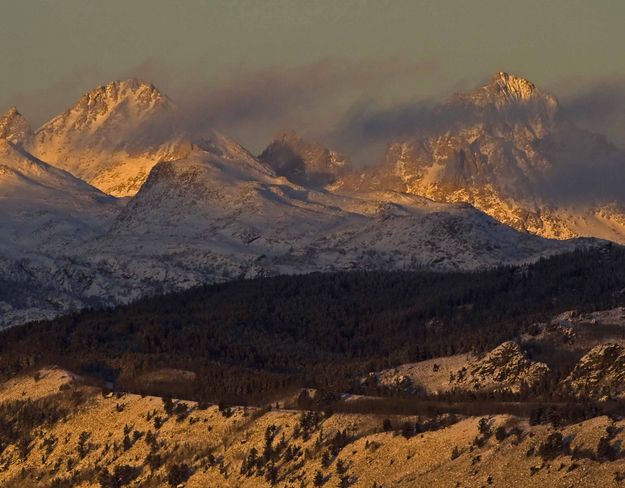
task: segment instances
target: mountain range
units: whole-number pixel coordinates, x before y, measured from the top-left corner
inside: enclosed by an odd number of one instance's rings
[[[364,190],[384,188],[418,195],[444,202],[467,202],[513,228],[550,238],[563,239],[585,236],[599,237],[621,243],[625,242],[625,198],[618,188],[611,184],[609,176],[621,178],[625,167],[625,152],[612,145],[602,136],[579,128],[564,116],[555,97],[542,91],[529,81],[500,71],[493,76],[489,83],[469,93],[458,94],[436,108],[426,126],[419,127],[414,137],[390,143],[383,161],[361,172],[355,172],[334,182],[334,189]]]
[[[291,130],[278,135],[258,157],[218,131],[189,135],[178,129],[176,105],[151,84],[136,80],[114,82],[85,93],[74,106],[35,131],[14,107],[0,118],[0,326],[55,316],[73,309],[124,303],[143,296],[244,277],[344,270],[469,270],[500,265],[517,265],[581,247],[603,245],[598,239],[570,239],[583,236],[625,242],[625,203],[609,195],[583,204],[551,190],[552,181],[570,159],[597,159],[617,168],[625,156],[602,137],[577,128],[560,114],[557,100],[522,78],[498,72],[487,85],[469,93],[456,95],[434,110],[429,125],[415,128],[417,134],[408,140],[390,142],[384,160],[369,168],[356,168],[344,154],[304,140]]]

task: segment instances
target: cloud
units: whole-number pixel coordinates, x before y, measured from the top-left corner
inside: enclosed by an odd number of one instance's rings
[[[369,165],[381,159],[385,148],[392,141],[413,136],[421,129],[428,126],[433,120],[433,101],[427,100],[412,100],[390,106],[382,106],[374,99],[359,100],[346,110],[341,119],[325,136],[331,145],[350,155],[350,157],[361,164]]]
[[[578,124],[583,127],[594,132],[604,134],[613,142],[621,147],[625,148],[625,79],[601,80],[585,86],[562,98],[562,108],[564,113]]]
[[[532,178],[533,188],[537,195],[566,204],[592,204],[610,201],[622,201],[625,196],[625,152],[610,143],[620,138],[625,142],[625,84],[616,82],[600,83],[577,91],[562,101],[559,120],[566,129],[562,132],[557,131],[538,143],[537,149],[553,166],[540,177]],[[461,104],[442,104],[435,100],[410,100],[390,106],[381,105],[373,98],[353,105],[336,127],[332,135],[335,144],[345,146],[347,153],[378,162],[382,160],[387,144],[392,141],[409,140],[421,134],[438,134],[463,126],[470,126],[493,117],[497,120],[516,121],[530,121],[535,109],[542,110],[533,104],[511,105],[503,112],[473,107]],[[565,120],[572,121],[574,125],[568,125]],[[599,131],[608,134],[606,139]]]
[[[623,203],[625,183],[625,153],[607,141],[603,136],[586,132],[572,132],[566,140],[545,141],[546,145],[553,146],[552,169],[541,182],[537,182],[536,186],[539,193],[560,202],[574,204],[598,204],[611,201],[619,201]]]
[[[8,101],[9,105],[14,105],[23,113],[33,126],[37,126],[45,122],[51,115],[60,113],[76,102],[81,94],[101,83],[102,75],[98,68],[90,66],[69,73],[48,85],[45,89],[27,92],[19,92],[13,95]]]
[[[424,98],[422,99],[409,99],[401,103],[390,105],[381,104],[375,99],[360,101],[352,106],[334,128],[329,137],[337,147],[341,147],[350,154],[358,155],[358,159],[371,163],[379,160],[386,146],[391,142],[406,140],[425,133],[441,133],[455,128],[477,124],[491,117],[504,118],[509,122],[527,120],[537,107],[531,102],[522,106],[513,104],[505,108],[498,109],[462,103],[442,103],[438,98]]]
[[[556,160],[554,170],[541,189],[566,202],[585,204],[610,200],[624,202],[625,192],[625,79],[605,79],[578,86],[560,99],[560,113],[564,118],[583,130],[572,139],[565,141],[567,150],[560,154]],[[562,144],[562,141],[555,141],[554,145]]]
[[[410,63],[400,60],[391,60],[380,62],[349,63],[331,59],[326,59],[311,64],[296,66],[274,66],[252,71],[234,71],[213,80],[197,80],[177,89],[178,93],[172,98],[177,107],[174,124],[177,129],[187,134],[200,135],[211,129],[223,131],[258,153],[275,133],[285,128],[293,128],[309,135],[327,134],[328,130],[357,99],[376,96],[400,82],[430,75],[437,69],[434,63]],[[172,122],[164,120],[162,130],[169,130]],[[149,130],[158,132],[159,127],[152,125]]]
[[[400,59],[349,63],[334,59],[325,59],[314,63],[295,66],[272,66],[254,70],[237,69],[207,79],[194,73],[179,73],[175,76],[157,61],[149,60],[122,74],[145,79],[167,87],[177,108],[175,112],[138,129],[143,132],[137,136],[158,138],[175,130],[200,137],[214,128],[234,138],[258,154],[275,133],[286,128],[291,128],[349,156],[357,167],[380,161],[388,142],[410,138],[422,131],[443,131],[455,126],[473,122],[484,115],[457,105],[443,105],[435,98],[413,98],[417,81],[437,74],[436,62],[410,62]],[[574,141],[564,141],[570,148],[557,156],[555,170],[543,181],[537,183],[537,191],[571,202],[592,200],[604,196],[621,199],[625,182],[625,162],[622,154],[590,135]],[[610,140],[625,145],[625,81],[618,79],[599,82],[576,89],[561,100],[561,113],[576,124],[595,132],[605,133]],[[97,70],[87,69],[69,75],[35,96],[36,101],[48,98],[54,101],[72,95],[73,102],[93,79],[102,80]],[[526,117],[524,110],[507,112],[507,117]],[[398,102],[392,94],[412,93]],[[563,141],[548,140],[544,143],[556,146]],[[604,148],[593,154],[596,147]]]

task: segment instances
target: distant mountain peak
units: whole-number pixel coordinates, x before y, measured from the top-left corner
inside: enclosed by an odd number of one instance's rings
[[[32,135],[32,128],[16,107],[11,107],[5,114],[0,117],[0,139],[5,139],[16,144],[24,144]]]
[[[40,128],[37,132],[38,136],[48,138],[57,133],[64,133],[69,136],[78,133],[91,133],[103,129],[110,130],[119,127],[123,129],[130,126],[134,123],[170,107],[172,102],[152,84],[141,80],[132,78],[99,86],[83,94],[75,105]]]
[[[611,196],[606,189],[592,188],[593,182],[569,180],[572,166],[595,162],[599,167],[622,168],[625,163],[625,154],[612,146],[603,138],[579,128],[560,111],[556,98],[524,78],[501,71],[494,74],[489,82],[471,91],[454,95],[450,100],[436,108],[434,123],[390,145],[381,163],[371,169],[355,175],[348,175],[340,183],[344,190],[390,190],[401,191],[443,202],[467,202],[515,229],[538,234],[545,237],[564,239],[589,235],[625,243],[625,215],[622,198],[614,191]]]
[[[518,100],[527,100],[535,94],[537,89],[535,85],[530,81],[524,78],[515,75],[500,71],[493,75],[488,86],[490,88],[498,91],[503,96]]]
[[[501,109],[519,104],[524,105],[532,103],[543,108],[550,113],[556,112],[558,105],[557,99],[552,95],[544,92],[528,79],[505,72],[499,71],[493,75],[488,83],[474,90],[454,96],[448,104],[461,103],[481,108],[491,107]]]
[[[270,166],[278,175],[283,176],[298,184],[304,185],[321,186],[333,183],[339,175],[349,168],[349,163],[343,155],[327,148],[321,144],[307,141],[291,128],[277,134],[273,140],[261,154],[259,159]]]
[[[117,196],[134,195],[156,162],[174,157],[180,152],[179,139],[173,131],[169,117],[173,111],[173,103],[151,83],[132,78],[99,86],[83,94],[74,105],[42,126],[36,132],[29,150],[41,159],[66,170],[104,191]]]
[[[152,83],[136,78],[130,78],[126,79],[113,81],[103,85],[101,85],[85,93],[83,96],[87,98],[101,94],[114,97],[118,94],[132,93],[136,94],[141,93],[148,93],[156,95],[154,96],[164,97],[156,87]]]
[[[86,104],[89,106],[96,106],[104,102],[117,103],[126,99],[131,99],[135,101],[146,108],[155,105],[168,102],[168,100],[153,84],[136,78],[131,78],[124,80],[111,82],[105,85],[102,85],[84,94],[79,101],[78,105]]]
[[[3,116],[4,117],[12,117],[21,116],[21,114],[15,106],[11,106]]]

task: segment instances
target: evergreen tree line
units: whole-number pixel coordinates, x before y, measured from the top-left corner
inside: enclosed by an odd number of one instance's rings
[[[334,391],[357,391],[361,375],[403,363],[466,352],[484,352],[516,336],[531,324],[570,309],[591,311],[625,304],[625,249],[612,245],[547,258],[531,265],[474,272],[359,272],[323,273],[255,279],[201,287],[184,292],[140,300],[132,304],[111,309],[87,310],[57,319],[11,328],[0,333],[0,373],[5,377],[32,368],[55,364],[100,381],[115,382],[118,387],[133,391],[208,401],[253,402],[305,386]],[[157,386],[145,381],[144,374],[164,367],[193,371],[196,379]]]

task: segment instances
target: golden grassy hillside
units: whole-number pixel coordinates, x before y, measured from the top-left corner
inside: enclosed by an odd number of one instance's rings
[[[287,410],[280,411],[238,407],[230,409],[131,394],[114,395],[86,385],[68,372],[52,368],[8,381],[0,390],[0,485],[10,487],[174,486],[195,487],[294,487],[307,486],[344,487],[516,487],[625,486],[625,457],[621,458],[620,445],[625,438],[624,423],[600,417],[557,430],[547,425],[530,426],[527,420],[509,416],[486,418],[459,418],[445,427],[452,419],[426,419],[364,415],[309,413]]]

